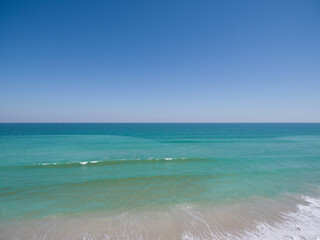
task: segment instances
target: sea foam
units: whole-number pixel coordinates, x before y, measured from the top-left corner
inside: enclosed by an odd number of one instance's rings
[[[192,219],[192,225],[195,226],[199,223],[203,225],[205,230],[200,232],[196,230],[185,230],[180,239],[187,240],[205,240],[209,239],[234,240],[274,240],[283,239],[306,240],[320,240],[320,198],[303,197],[306,203],[297,205],[297,210],[286,213],[281,216],[282,220],[271,223],[262,221],[255,221],[255,224],[245,229],[239,229],[236,231],[230,231],[223,229],[219,229],[218,227],[208,223],[198,212],[198,214],[193,211],[192,207],[188,206],[183,206],[182,208]]]
[[[126,212],[119,215],[114,215],[102,217],[88,217],[72,219],[65,219],[53,218],[49,220],[31,223],[35,225],[28,225],[29,223],[21,223],[20,227],[15,224],[11,226],[15,229],[0,229],[0,239],[17,239],[21,240],[32,239],[96,239],[163,239],[174,240],[178,239],[185,240],[277,240],[283,239],[306,240],[320,240],[320,199],[313,197],[303,197],[304,203],[298,204],[291,210],[285,213],[281,214],[280,221],[252,220],[250,225],[241,225],[241,220],[250,218],[248,210],[240,216],[238,212],[231,208],[231,211],[226,211],[230,206],[223,210],[224,215],[215,215],[217,209],[201,208],[188,204],[179,205],[168,211],[161,212]],[[35,228],[39,229],[37,233],[29,230]],[[6,235],[6,232],[11,234],[16,233],[14,236],[10,235]],[[232,220],[234,215],[239,216]],[[269,211],[269,209],[264,209],[264,211]],[[230,224],[225,225],[226,221]]]
[[[258,240],[289,239],[314,240],[320,240],[320,199],[318,198],[304,197],[304,200],[309,204],[299,204],[297,207],[297,211],[288,213],[283,215],[283,221],[279,222],[274,225],[262,222],[258,223],[255,230],[247,231],[241,239],[245,240],[249,240],[253,239]]]

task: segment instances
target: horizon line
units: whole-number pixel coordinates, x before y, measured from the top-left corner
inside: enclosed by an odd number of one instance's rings
[[[320,122],[0,122],[0,124],[301,124],[320,124]]]

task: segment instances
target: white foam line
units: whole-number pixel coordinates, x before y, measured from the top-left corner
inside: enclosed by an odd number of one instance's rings
[[[305,205],[301,204],[297,206],[298,211],[285,214],[283,217],[284,220],[280,222],[273,225],[266,223],[262,222],[257,224],[255,230],[250,230],[246,231],[244,235],[241,239],[245,240],[249,240],[253,239],[258,240],[268,240],[287,239],[320,240],[320,199],[317,199],[308,197],[304,197],[304,199],[309,205]]]
[[[48,165],[57,165],[59,163],[40,163],[42,164],[38,164],[41,165],[45,166]]]
[[[196,219],[197,219],[204,224],[207,228],[209,232],[209,235],[214,238],[215,236],[215,235],[212,231],[209,225],[210,224],[207,224],[204,220],[197,216],[191,213],[191,211],[186,211],[189,209],[188,205],[187,207],[183,207],[182,210],[186,212],[189,215]]]

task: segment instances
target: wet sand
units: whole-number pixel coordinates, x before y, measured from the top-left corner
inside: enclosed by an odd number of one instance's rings
[[[214,206],[196,206],[188,204],[178,205],[174,207],[154,210],[140,210],[111,215],[104,213],[93,215],[67,217],[55,216],[42,219],[24,220],[2,224],[0,228],[0,238],[21,240],[34,239],[48,239],[52,240],[65,239],[142,239],[245,239],[318,239],[320,235],[320,199],[312,197],[303,198],[293,197],[273,200],[259,197],[253,198],[245,202]]]

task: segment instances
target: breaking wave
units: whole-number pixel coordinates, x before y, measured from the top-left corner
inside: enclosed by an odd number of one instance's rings
[[[0,166],[0,168],[44,168],[42,167],[67,168],[85,166],[95,166],[99,165],[101,166],[112,165],[133,164],[137,164],[146,163],[150,164],[162,162],[168,162],[168,161],[177,163],[192,162],[196,161],[200,162],[207,161],[212,161],[211,159],[199,158],[178,158],[166,157],[164,158],[157,158],[139,159],[135,159],[129,160],[131,159],[115,160],[100,161],[94,160],[90,161],[68,162],[55,162],[51,163],[51,162],[40,163],[29,165],[7,166]]]

